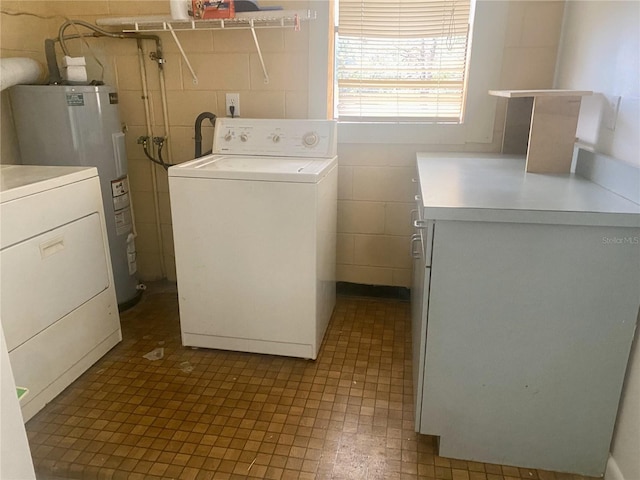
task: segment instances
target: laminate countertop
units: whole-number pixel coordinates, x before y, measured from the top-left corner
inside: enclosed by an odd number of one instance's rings
[[[460,153],[431,153],[417,153],[417,166],[420,183],[420,199],[424,212],[424,218],[431,220],[442,220],[589,225],[632,227],[640,227],[640,205],[575,174],[541,174],[525,172],[525,158],[521,156],[494,154]]]

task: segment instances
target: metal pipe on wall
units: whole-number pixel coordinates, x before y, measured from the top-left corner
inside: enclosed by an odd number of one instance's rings
[[[158,186],[157,173],[157,168],[154,163],[150,163],[150,170],[152,182],[152,190],[154,205],[154,213],[156,224],[156,234],[160,252],[160,268],[162,277],[166,277],[166,268],[164,260],[164,244],[162,236]],[[143,94],[143,101],[144,105],[147,134],[148,138],[153,138],[153,130],[149,98],[148,82],[144,56],[144,52],[142,46],[142,39],[137,40],[138,52],[138,56]]]

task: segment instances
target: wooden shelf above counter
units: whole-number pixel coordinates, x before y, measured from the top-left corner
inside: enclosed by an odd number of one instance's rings
[[[535,90],[489,90],[490,95],[508,98],[516,98],[547,97],[583,96],[590,95],[594,92],[590,91],[567,90],[555,89],[539,89]]]
[[[503,135],[502,153],[527,155],[526,171],[533,173],[566,173],[570,172],[578,118],[582,96],[591,95],[592,91],[551,89],[538,89],[534,90],[489,90],[490,95],[508,99]]]

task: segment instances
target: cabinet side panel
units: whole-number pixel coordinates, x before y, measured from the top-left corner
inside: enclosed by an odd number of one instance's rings
[[[316,358],[332,315],[336,301],[336,252],[337,218],[337,197],[338,169],[336,165],[317,186],[316,251],[316,336],[312,358]]]
[[[470,222],[439,222],[434,239],[425,378],[421,432],[441,435],[440,455],[600,476],[604,470],[638,309],[638,286],[640,282],[640,233],[637,229]]]

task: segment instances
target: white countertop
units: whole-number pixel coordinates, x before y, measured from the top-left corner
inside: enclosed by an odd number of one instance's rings
[[[572,174],[547,174],[525,173],[525,157],[496,154],[434,153],[417,153],[417,165],[425,218],[435,220],[483,221],[580,225],[595,225],[640,227],[640,206],[582,177]]]
[[[0,203],[2,203],[53,188],[97,176],[97,169],[93,167],[63,166],[5,165],[0,165]]]

